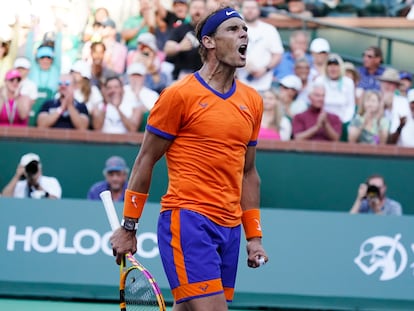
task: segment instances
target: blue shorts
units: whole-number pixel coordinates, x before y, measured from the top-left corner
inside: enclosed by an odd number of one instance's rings
[[[178,303],[197,298],[224,293],[227,301],[233,300],[239,253],[241,226],[231,227],[223,227],[213,222],[201,214],[189,210],[177,209],[165,211],[160,214],[158,225],[158,244],[163,265],[175,302]]]

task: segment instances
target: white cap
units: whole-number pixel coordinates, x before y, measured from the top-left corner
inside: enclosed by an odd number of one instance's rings
[[[81,76],[88,79],[91,79],[91,69],[90,65],[86,62],[82,60],[76,60],[72,65],[70,70],[74,72],[76,72],[80,73]]]
[[[40,158],[37,154],[31,153],[27,153],[21,157],[20,164],[21,165],[25,167],[26,166],[33,161],[35,161],[40,162]]]
[[[145,75],[147,72],[145,65],[144,65],[141,63],[136,62],[129,65],[127,69],[127,74],[130,75],[138,74],[139,75]]]
[[[15,59],[13,67],[16,69],[19,68],[30,69],[31,65],[30,61],[27,58],[23,57],[19,57]]]
[[[310,51],[314,53],[320,53],[324,52],[329,53],[330,51],[330,45],[328,41],[326,39],[322,38],[316,38],[314,39],[313,39],[310,45]]]
[[[283,87],[294,89],[299,92],[300,91],[301,91],[303,85],[299,77],[295,75],[287,75],[280,80],[279,84],[285,86]]]
[[[147,46],[153,50],[154,51],[158,51],[156,43],[156,38],[152,33],[146,32],[147,33],[143,33],[138,36],[137,41],[138,44],[143,44]]]
[[[407,94],[407,98],[409,103],[414,102],[414,89],[410,89]]]

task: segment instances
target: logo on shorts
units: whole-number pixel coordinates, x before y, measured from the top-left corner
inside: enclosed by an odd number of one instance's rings
[[[199,290],[200,289],[204,292],[206,292],[209,286],[207,283],[205,284],[203,285],[205,286],[199,286]]]
[[[234,10],[232,11],[227,11],[224,13],[228,16],[232,15],[233,14],[237,12]]]

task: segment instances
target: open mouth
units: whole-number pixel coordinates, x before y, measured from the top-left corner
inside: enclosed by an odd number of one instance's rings
[[[243,56],[247,55],[246,54],[247,49],[247,45],[245,44],[243,44],[239,47],[238,52]]]

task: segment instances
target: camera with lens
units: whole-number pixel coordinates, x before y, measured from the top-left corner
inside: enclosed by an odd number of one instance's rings
[[[37,161],[33,161],[26,165],[25,170],[28,179],[31,179],[38,173],[39,169],[39,162]]]
[[[374,185],[368,185],[368,186],[366,194],[366,198],[369,199],[379,198],[380,196],[380,188]]]

